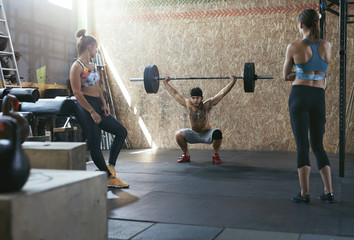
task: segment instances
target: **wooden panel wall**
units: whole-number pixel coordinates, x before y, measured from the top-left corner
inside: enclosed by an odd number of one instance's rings
[[[119,117],[128,130],[128,137],[132,146],[139,148],[149,147],[153,144],[160,148],[178,148],[174,138],[176,130],[190,126],[185,110],[167,92],[162,83],[158,93],[153,95],[145,94],[143,83],[129,82],[130,77],[143,77],[144,67],[149,64],[157,64],[161,76],[216,76],[243,75],[244,62],[255,62],[256,73],[260,75],[275,75],[275,80],[257,80],[255,93],[244,93],[242,80],[238,81],[233,89],[213,110],[211,120],[212,126],[219,127],[224,133],[223,149],[279,151],[295,151],[295,144],[290,125],[288,107],[288,100],[291,84],[282,80],[282,70],[287,44],[301,37],[297,29],[298,16],[304,8],[318,8],[318,1],[298,0],[283,1],[277,0],[248,1],[214,0],[168,0],[164,1],[142,0],[107,0],[94,3],[94,34],[103,48],[108,65],[113,95]],[[326,132],[324,142],[326,151],[337,152],[338,137],[339,35],[338,29],[339,23],[337,17],[329,13],[327,17],[327,34],[326,39],[332,43],[333,51],[328,76],[329,86],[326,92],[327,116]],[[215,96],[230,80],[197,81],[176,81],[171,83],[182,95],[188,98],[190,89],[198,85],[203,89],[205,98]],[[354,66],[353,62],[354,32],[353,28],[348,27],[348,62],[347,71],[348,81],[347,89],[348,100],[353,87]],[[354,134],[350,131],[347,142],[347,152],[354,152]],[[210,149],[208,145],[196,144],[191,148]],[[141,126],[146,126],[147,136]]]

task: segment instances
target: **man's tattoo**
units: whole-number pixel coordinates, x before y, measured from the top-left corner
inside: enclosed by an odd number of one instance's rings
[[[191,107],[189,108],[190,110],[190,118],[195,121],[202,120],[200,119],[205,119],[206,115],[206,109],[196,110],[195,113]]]

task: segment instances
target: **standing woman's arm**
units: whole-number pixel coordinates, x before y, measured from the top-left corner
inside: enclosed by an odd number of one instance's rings
[[[289,44],[287,47],[285,59],[283,67],[283,77],[285,81],[294,81],[296,77],[296,74],[293,72],[292,71],[294,65],[293,54],[293,48],[294,48],[292,44]]]
[[[331,64],[330,59],[331,61],[331,46],[330,42],[324,40],[324,41],[321,42],[321,46],[322,44],[324,48],[324,53],[320,55],[320,57],[329,63],[329,68]],[[324,81],[324,86],[322,87],[326,90],[328,85],[327,78],[328,71],[327,70]]]
[[[99,85],[97,86],[99,90],[99,97],[101,102],[102,108],[104,112],[104,115],[107,116],[110,114],[110,111],[106,104],[106,101],[105,101],[102,88],[99,87]]]

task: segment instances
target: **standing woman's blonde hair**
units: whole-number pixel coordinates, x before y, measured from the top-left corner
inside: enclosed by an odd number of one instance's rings
[[[77,52],[79,56],[85,51],[88,45],[92,45],[96,44],[97,46],[97,42],[96,40],[93,36],[89,35],[85,35],[86,31],[85,29],[81,29],[76,33],[77,43]]]
[[[319,14],[313,9],[305,9],[299,16],[299,24],[300,22],[303,24],[309,29],[310,29],[310,41],[313,43],[317,43],[320,38],[320,31],[318,21],[319,23]]]

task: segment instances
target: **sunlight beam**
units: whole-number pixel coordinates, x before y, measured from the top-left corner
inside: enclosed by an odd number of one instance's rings
[[[139,121],[138,122],[145,136],[145,137],[149,144],[152,149],[156,149],[157,148],[155,144],[152,140],[152,138],[144,122],[141,117],[139,117]]]
[[[121,90],[125,98],[130,108],[131,106],[131,98],[127,90],[115,67],[114,66],[113,62],[108,53],[103,45],[101,45],[101,48],[104,54],[105,59],[107,64],[112,72],[113,75]]]
[[[101,48],[106,62],[106,64],[110,69],[118,85],[122,92],[125,99],[130,107],[132,107],[131,104],[131,97],[128,92],[128,91],[119,75],[117,70],[114,66],[113,62],[107,51],[103,45],[100,45]],[[138,123],[148,143],[152,149],[157,149],[157,145],[153,142],[152,137],[147,128],[142,118],[140,116],[138,122]],[[134,114],[136,115],[137,111],[136,107],[133,107]]]

